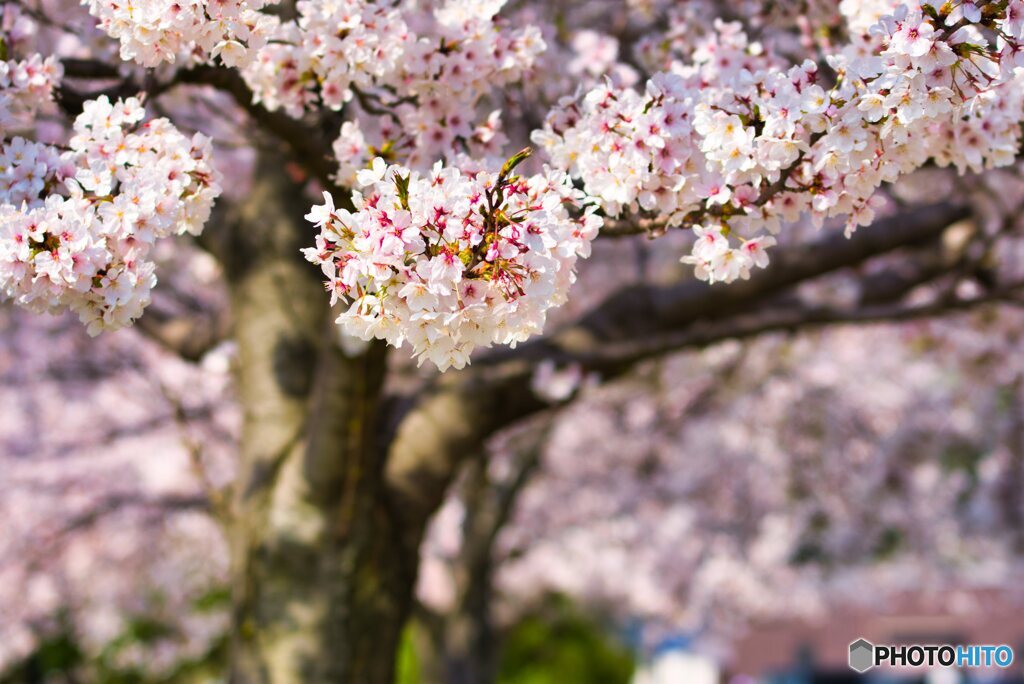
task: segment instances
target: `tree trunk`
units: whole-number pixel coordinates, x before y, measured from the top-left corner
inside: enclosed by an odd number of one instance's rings
[[[372,344],[364,355],[351,359],[341,351],[317,269],[304,261],[298,249],[313,243],[314,230],[302,220],[310,203],[284,173],[282,161],[263,152],[252,193],[213,239],[229,280],[235,338],[239,349],[237,377],[243,420],[239,470],[232,496],[232,520],[229,531],[232,562],[233,622],[230,681],[240,684],[288,684],[302,682],[353,684],[393,684],[395,655],[401,631],[409,613],[418,560],[416,544],[402,536],[382,489],[385,446],[378,442],[377,415],[386,362],[384,347]]]

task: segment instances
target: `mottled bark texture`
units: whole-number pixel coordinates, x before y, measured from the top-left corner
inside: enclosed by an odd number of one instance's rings
[[[378,441],[377,419],[386,361],[383,346],[373,344],[364,355],[352,359],[341,352],[317,270],[304,261],[298,249],[312,243],[313,230],[302,218],[310,203],[284,172],[282,159],[263,153],[252,194],[215,229],[213,248],[225,265],[230,286],[235,338],[238,344],[238,392],[244,412],[239,471],[232,502],[233,516],[229,531],[232,560],[233,623],[231,681],[240,684],[287,684],[298,682],[361,684],[393,684],[394,653],[409,610],[417,563],[417,547],[400,534],[383,488],[383,446]]]

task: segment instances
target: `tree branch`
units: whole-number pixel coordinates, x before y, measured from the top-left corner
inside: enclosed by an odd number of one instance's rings
[[[468,380],[455,374],[422,396],[414,409],[402,419],[388,452],[385,474],[385,480],[398,516],[413,530],[420,529],[438,506],[463,459],[476,452],[486,438],[508,422],[508,416],[525,416],[548,406],[521,385],[522,377],[529,377],[528,369],[520,368],[511,382],[485,373]],[[511,369],[493,369],[499,374]]]
[[[120,79],[122,76],[116,65],[111,64],[95,59],[87,59],[66,57],[61,59],[65,77],[87,79]]]
[[[604,346],[599,352],[578,357],[576,361],[591,369],[615,372],[660,355],[690,348],[699,348],[727,339],[742,339],[772,332],[785,331],[792,332],[837,324],[893,322],[938,317],[966,311],[986,304],[1019,301],[1015,296],[1024,291],[1024,281],[1017,281],[991,290],[980,297],[939,299],[923,305],[909,305],[897,303],[848,309],[833,307],[796,307],[774,308],[747,316],[740,316],[716,322],[699,323],[684,330],[652,338],[632,340]]]
[[[553,334],[522,346],[516,350],[502,349],[492,351],[473,362],[476,368],[514,359],[535,362],[545,359],[572,361],[615,341],[644,338],[687,327],[696,321],[722,319],[748,310],[798,284],[841,269],[858,265],[874,257],[901,248],[917,246],[938,238],[948,225],[969,215],[965,207],[941,204],[921,208],[880,221],[861,229],[850,239],[835,231],[814,242],[776,249],[769,268],[753,274],[751,280],[712,285],[693,279],[672,286],[634,285],[614,294],[575,323]]]
[[[190,362],[198,362],[208,352],[227,337],[229,333],[229,325],[226,317],[217,315],[213,312],[200,312],[190,315],[175,316],[151,306],[134,324],[137,330],[169,351]]]

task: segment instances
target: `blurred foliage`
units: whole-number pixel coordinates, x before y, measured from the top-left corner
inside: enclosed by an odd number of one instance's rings
[[[612,638],[598,624],[567,606],[553,615],[549,613],[528,617],[513,627],[507,636],[502,652],[498,680],[498,684],[564,684],[568,682],[585,682],[589,684],[628,684],[631,680],[635,666],[634,658],[627,648]]]
[[[199,684],[218,680],[226,662],[227,638],[218,639],[207,652],[198,658],[181,661],[170,671],[158,676],[143,671],[135,667],[122,665],[120,656],[127,650],[142,646],[152,646],[163,640],[175,638],[174,630],[166,624],[145,616],[138,616],[128,621],[124,630],[95,657],[88,658],[78,644],[66,618],[58,618],[59,630],[41,643],[33,653],[9,671],[0,674],[0,684]]]
[[[417,636],[415,632],[417,628],[413,622],[404,630],[396,661],[396,684],[421,684],[422,680],[421,669],[418,655],[416,650]]]
[[[67,630],[62,629],[60,633],[41,643],[35,652],[11,670],[0,675],[0,684],[33,684],[45,682],[78,682],[83,680],[74,674],[84,661],[84,656]]]
[[[629,649],[609,634],[601,624],[583,614],[565,599],[551,599],[542,610],[530,615],[509,628],[505,634],[496,684],[564,684],[568,682],[585,682],[589,684],[629,684],[636,664]],[[181,662],[172,671],[156,676],[123,664],[125,651],[142,646],[156,646],[162,641],[180,638],[171,627],[149,617],[139,616],[129,621],[123,631],[96,656],[88,657],[79,645],[67,618],[58,619],[59,630],[40,644],[36,651],[14,668],[0,675],[0,684],[203,684],[223,680],[227,654],[227,637],[222,638],[205,654],[195,659]],[[424,644],[413,624],[404,632],[396,663],[396,684],[425,684],[417,644]],[[195,601],[194,607],[199,611],[221,609],[227,597],[224,591],[213,591]]]
[[[631,651],[618,640],[611,636],[601,624],[579,612],[568,600],[553,597],[542,611],[531,614],[510,627],[503,636],[502,652],[495,684],[563,684],[572,683],[601,684],[630,684],[636,665]],[[397,660],[396,684],[428,684],[422,673],[421,658],[416,646],[426,647],[430,640],[424,638],[421,625],[413,621],[404,633]]]

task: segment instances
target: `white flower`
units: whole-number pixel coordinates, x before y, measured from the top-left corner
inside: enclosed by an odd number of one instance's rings
[[[932,38],[934,30],[930,23],[924,20],[918,12],[908,17],[900,24],[899,28],[893,36],[892,44],[895,49],[912,57],[922,57],[931,50],[933,43]]]
[[[358,172],[356,176],[356,181],[359,186],[364,187],[370,186],[382,181],[388,168],[384,159],[380,157],[375,157],[369,169],[364,169]]]
[[[719,256],[723,253],[728,250],[728,240],[722,235],[721,226],[710,226],[708,227],[698,226],[694,228],[694,233],[696,237],[692,251],[693,255],[699,259],[706,261],[711,261]]]
[[[858,102],[857,109],[864,113],[865,119],[869,122],[873,123],[878,121],[886,115],[888,111],[885,96],[878,93],[868,92],[861,96]]]
[[[770,236],[760,236],[760,237],[748,240],[744,242],[741,249],[749,258],[752,263],[760,268],[764,268],[768,266],[769,260],[767,252],[767,248],[775,245],[776,241],[774,237]]]
[[[314,205],[309,213],[306,214],[304,218],[318,227],[322,227],[334,217],[335,207],[333,197],[329,192],[323,191],[324,205]]]

